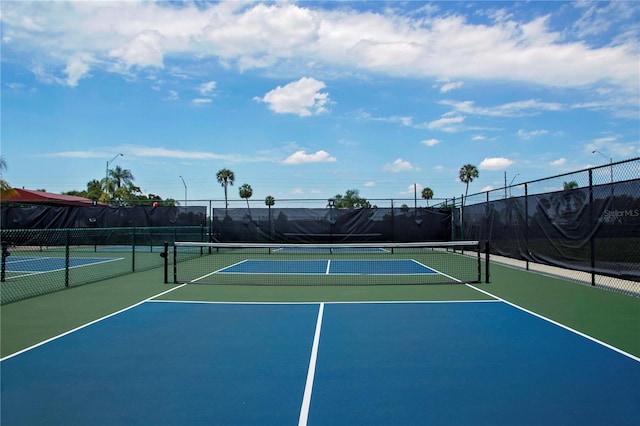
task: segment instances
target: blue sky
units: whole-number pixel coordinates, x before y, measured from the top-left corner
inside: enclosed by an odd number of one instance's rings
[[[640,2],[423,2],[419,1],[231,2],[63,2],[1,2],[2,37],[1,114],[2,155],[8,166],[2,177],[14,186],[60,192],[85,189],[87,181],[104,178],[107,162],[122,152],[110,165],[130,169],[143,192],[183,200],[186,185],[189,200],[223,199],[225,193],[214,177],[222,167],[234,171],[236,179],[229,198],[240,200],[237,189],[245,182],[253,187],[252,202],[260,204],[268,194],[278,199],[325,199],[355,188],[367,199],[413,199],[414,188],[431,187],[437,199],[461,195],[466,187],[457,179],[460,166],[471,162],[481,174],[470,186],[469,193],[502,187],[505,183],[528,181],[640,155]]]

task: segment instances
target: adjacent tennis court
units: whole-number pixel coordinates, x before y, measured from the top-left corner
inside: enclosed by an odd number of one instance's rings
[[[472,424],[507,425],[572,425],[633,424],[640,414],[640,360],[494,298],[484,300],[396,303],[211,303],[150,300],[2,361],[2,425],[47,424],[95,425],[99,424],[162,425],[232,424],[237,425],[356,425],[449,425]]]
[[[64,257],[39,257],[15,256],[9,257],[6,263],[6,271],[10,276],[20,274],[37,274],[49,272],[53,272],[63,270],[67,267],[67,259]],[[71,257],[68,261],[68,267],[75,268],[95,265],[122,260],[124,258],[107,258],[93,257],[89,258]]]

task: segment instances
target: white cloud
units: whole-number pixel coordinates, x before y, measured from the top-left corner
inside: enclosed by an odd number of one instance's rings
[[[364,186],[367,187],[373,187],[375,186],[375,182],[373,181],[368,181],[364,183]]]
[[[411,171],[420,170],[410,163],[410,162],[402,160],[401,157],[393,162],[385,164],[383,168],[383,171],[394,173]]]
[[[265,94],[262,98],[256,97],[254,100],[267,103],[272,111],[279,113],[289,113],[301,116],[309,116],[315,114],[319,114],[327,111],[326,105],[329,100],[329,95],[325,92],[320,91],[326,87],[324,83],[313,78],[304,77],[299,80],[288,84],[284,86],[279,86]]]
[[[171,101],[178,100],[179,96],[178,92],[174,90],[169,90],[168,93],[167,97],[164,99]]]
[[[526,140],[532,139],[530,138],[548,134],[548,131],[543,129],[539,130],[530,131],[526,131],[522,129],[519,129],[517,133],[518,137],[519,137]]]
[[[88,64],[84,60],[80,58],[71,58],[68,62],[64,72],[67,76],[66,82],[68,86],[74,87],[78,85],[79,80],[87,75],[90,68]]]
[[[474,101],[458,101],[446,100],[440,101],[440,104],[449,106],[453,108],[455,112],[470,115],[506,117],[518,117],[535,115],[545,111],[560,111],[566,107],[560,103],[548,102],[544,102],[533,99],[518,101],[490,107],[476,107]]]
[[[49,157],[70,158],[96,158],[107,157],[110,155],[105,152],[91,151],[62,151],[64,152],[48,153],[43,154],[44,157]]]
[[[155,30],[147,29],[138,34],[132,39],[113,49],[109,52],[109,56],[113,57],[119,60],[128,68],[133,66],[144,67],[152,67],[163,68],[163,52],[161,46],[163,36],[159,31]]]
[[[564,158],[560,158],[558,159],[553,161],[549,163],[550,165],[555,167],[560,166],[562,166],[567,163],[565,162],[568,161]]]
[[[479,169],[494,170],[501,170],[506,168],[512,165],[513,161],[506,158],[500,157],[495,158],[486,158],[480,163],[478,167]]]
[[[208,96],[206,95],[211,95],[217,85],[216,81],[211,81],[203,83],[202,84],[198,86],[198,91],[199,91],[201,95]]]
[[[192,98],[192,103],[196,105],[204,105],[208,104],[212,102],[212,99],[208,98],[194,98],[193,100]]]
[[[456,132],[460,130],[460,126],[457,125],[461,124],[465,119],[465,117],[461,115],[454,115],[448,114],[443,117],[437,120],[431,121],[427,126],[428,129],[436,130],[440,130],[446,132]]]
[[[332,156],[327,152],[323,150],[320,150],[316,152],[311,154],[307,154],[304,150],[300,150],[291,155],[281,162],[282,164],[293,165],[307,163],[314,163],[335,162],[336,158]]]
[[[612,135],[610,136],[605,136],[595,139],[590,143],[585,146],[585,151],[597,155],[607,157],[615,161],[618,160],[632,158],[640,155],[640,142],[623,142],[619,141],[620,137],[617,135]]]
[[[446,93],[452,90],[457,89],[463,86],[463,82],[458,81],[456,82],[449,82],[445,84],[440,88],[440,92],[442,93]]]
[[[9,43],[13,53],[21,51],[57,68],[82,51],[93,56],[108,70],[119,72],[134,67],[164,67],[164,61],[187,57],[201,59],[214,58],[229,67],[237,66],[240,70],[281,66],[283,70],[316,68],[322,66],[345,70],[360,70],[405,77],[436,78],[445,75],[452,80],[442,86],[443,92],[459,87],[461,79],[525,82],[550,87],[573,87],[588,90],[602,82],[621,88],[627,93],[636,94],[638,88],[637,33],[631,28],[596,44],[579,38],[608,33],[622,21],[631,19],[637,10],[625,2],[611,2],[607,8],[577,3],[584,11],[582,19],[566,25],[563,33],[552,29],[554,14],[519,18],[520,14],[496,13],[479,23],[475,9],[448,10],[439,14],[435,9],[417,11],[412,16],[389,8],[377,13],[357,8],[322,8],[313,2],[296,4],[286,2],[270,4],[240,2],[190,3],[177,6],[166,2],[126,1],[115,6],[110,2],[54,2],[45,8],[38,2],[5,2],[2,15],[3,39]]]
[[[125,156],[164,158],[193,159],[206,160],[212,160],[229,159],[229,156],[209,152],[177,150],[160,147],[157,148],[153,147],[138,146],[130,145],[126,145],[119,148],[125,152]]]
[[[419,198],[421,198],[421,193],[424,186],[418,183],[414,183],[416,184],[410,184],[407,188],[406,194],[414,194],[414,192],[417,193]]]
[[[427,146],[432,147],[440,143],[440,140],[436,139],[426,139],[428,140],[423,140],[421,143]]]

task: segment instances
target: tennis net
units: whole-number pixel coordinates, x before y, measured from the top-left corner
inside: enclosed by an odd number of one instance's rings
[[[479,241],[455,241],[447,242],[392,243],[285,244],[175,242],[173,248],[173,283],[223,284],[232,285],[409,285],[482,282],[483,274],[488,282],[489,257]],[[169,272],[171,253],[166,252],[165,277],[170,277]]]

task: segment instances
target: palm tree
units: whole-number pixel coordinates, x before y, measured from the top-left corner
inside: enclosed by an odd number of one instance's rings
[[[469,185],[474,179],[479,177],[479,172],[475,165],[467,164],[460,168],[459,175],[459,180],[466,184],[465,198],[462,203],[463,207],[468,194],[468,189]]]
[[[248,209],[249,211],[249,217],[251,217],[251,215],[249,203],[249,198],[253,195],[253,191],[250,185],[246,183],[239,188],[239,196],[244,199],[246,200]]]
[[[118,189],[124,186],[124,187],[133,186],[133,182],[135,179],[130,170],[121,168],[120,166],[116,166],[113,170],[110,171],[110,174],[115,182],[117,190]]]
[[[268,208],[268,214],[269,232],[269,236],[272,237],[272,232],[271,207],[275,204],[275,200],[273,196],[269,195],[265,198],[265,204]]]
[[[568,190],[575,189],[579,187],[579,184],[575,181],[571,181],[569,182],[563,182],[563,188],[565,191]]]
[[[133,182],[135,178],[129,169],[124,169],[117,165],[115,168],[108,171],[108,177],[105,182],[105,191],[111,200],[118,200],[122,201],[130,198],[133,193],[140,191],[140,188],[134,185]]]
[[[427,200],[427,207],[428,205],[428,200],[432,199],[434,195],[432,188],[426,187],[422,189],[421,196],[423,199]]]
[[[235,175],[230,169],[225,168],[220,170],[219,170],[216,176],[217,182],[221,184],[224,188],[225,196],[225,215],[228,207],[228,186],[233,184],[235,179]]]
[[[95,179],[93,179],[87,183],[86,198],[88,198],[94,200],[98,200],[100,197],[102,193],[102,189],[101,185],[99,181]]]
[[[0,156],[0,198],[4,198],[11,195],[15,192],[8,182],[2,178],[2,171],[7,170],[7,163],[4,157]]]

